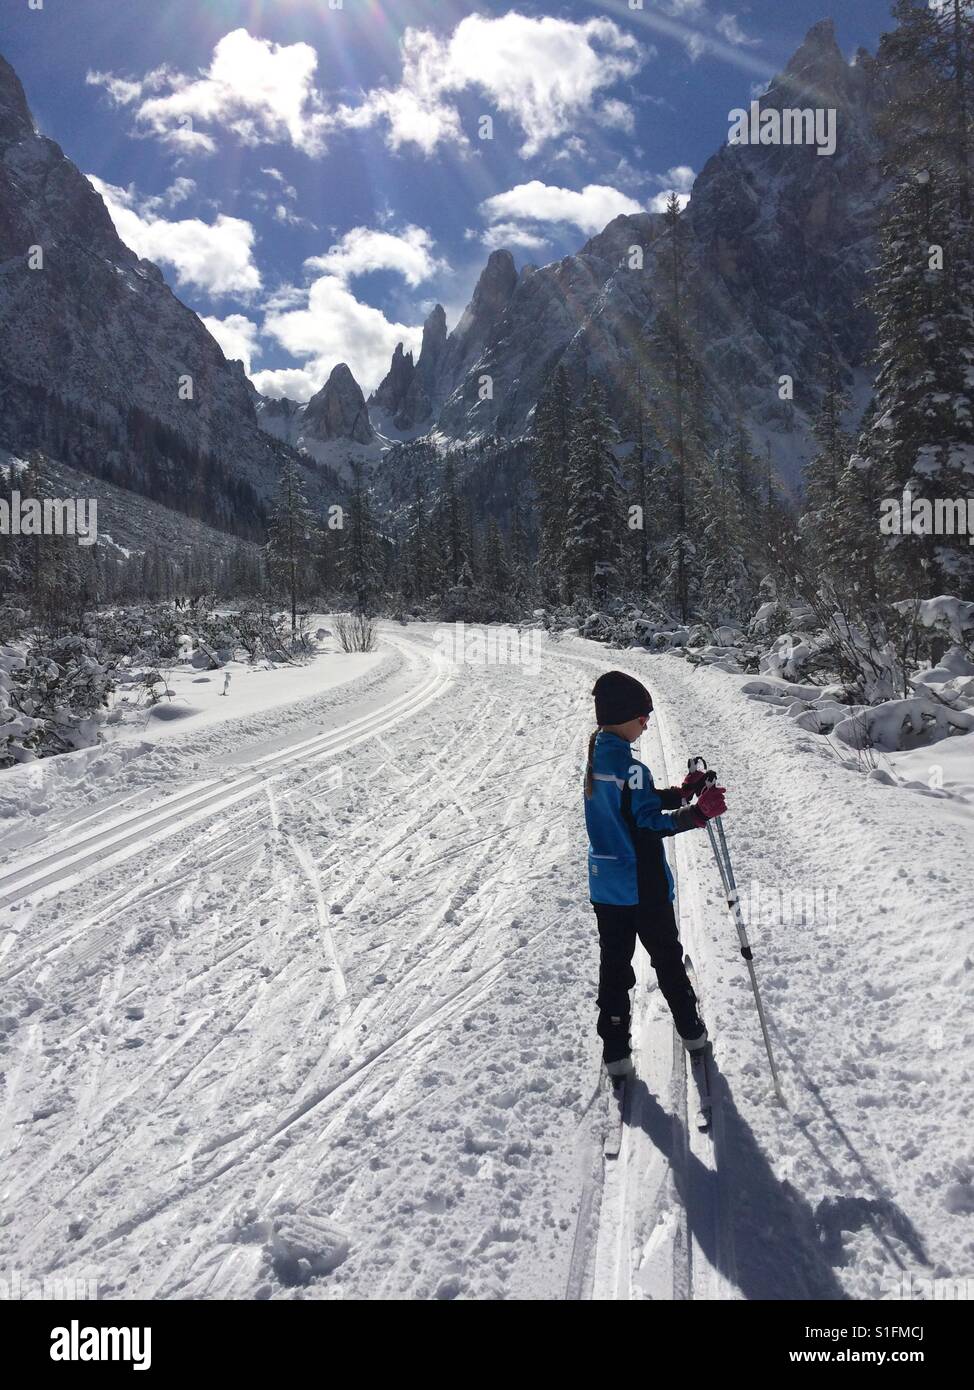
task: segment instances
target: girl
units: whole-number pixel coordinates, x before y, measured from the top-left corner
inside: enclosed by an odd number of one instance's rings
[[[637,935],[647,952],[685,1048],[694,1052],[707,1046],[707,1030],[697,1010],[697,1000],[685,970],[673,907],[674,887],[663,846],[663,838],[701,826],[726,810],[723,788],[707,783],[703,772],[689,772],[680,788],[656,789],[649,769],[633,757],[631,746],[646,728],[654,703],[642,683],[617,670],[599,677],[593,691],[598,728],[590,738],[585,780],[585,815],[590,845],[588,861],[590,898],[596,914],[600,939],[599,1012],[597,1031],[603,1042],[603,1059],[608,1073],[616,1079],[632,1073],[629,992],[636,982],[632,962]]]

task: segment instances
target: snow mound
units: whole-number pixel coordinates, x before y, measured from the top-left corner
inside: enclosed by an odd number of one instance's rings
[[[164,700],[151,708],[148,714],[148,719],[165,722],[171,722],[189,718],[201,712],[201,708],[187,705],[178,705]]]
[[[322,1213],[314,1208],[286,1212],[272,1219],[268,1224],[266,1248],[278,1280],[289,1286],[304,1285],[316,1277],[331,1273],[346,1260],[350,1247],[349,1238]]]

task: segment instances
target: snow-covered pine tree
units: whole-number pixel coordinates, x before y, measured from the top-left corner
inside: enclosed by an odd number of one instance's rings
[[[707,445],[705,385],[700,354],[689,319],[685,238],[679,202],[674,193],[666,208],[665,244],[660,257],[661,280],[656,316],[647,345],[653,366],[651,419],[654,431],[670,461],[666,506],[659,519],[662,557],[667,568],[663,591],[682,621],[688,621],[693,606],[699,537],[705,523],[695,491],[696,478],[703,471]]]
[[[822,358],[822,395],[813,423],[816,451],[804,469],[804,505],[800,524],[809,553],[816,557],[816,563],[827,572],[848,562],[850,530],[874,525],[876,516],[867,516],[862,509],[862,502],[850,491],[847,478],[840,503],[840,482],[846,475],[847,466],[853,453],[852,440],[845,427],[845,421],[851,402],[844,388],[840,365],[831,336]]]
[[[646,383],[641,357],[630,371],[628,382],[628,406],[633,439],[633,449],[626,462],[625,474],[630,505],[638,508],[638,525],[628,528],[632,586],[641,594],[647,595],[650,589],[651,555],[655,540],[655,527],[651,524],[660,486],[655,444],[652,440],[647,416]]]
[[[343,589],[350,597],[356,613],[367,614],[377,592],[383,568],[383,558],[380,552],[380,540],[368,488],[365,484],[361,462],[352,465],[352,483],[344,514],[339,571]]]
[[[509,565],[505,547],[496,519],[491,517],[487,526],[483,552],[483,580],[486,591],[493,597],[505,599],[510,591],[511,579]]]
[[[286,459],[283,465],[277,497],[270,516],[266,551],[271,582],[287,593],[290,605],[292,641],[296,635],[298,601],[305,594],[313,568],[313,557],[318,531],[317,522],[304,493],[300,477],[292,459]]]
[[[529,568],[530,542],[526,522],[520,475],[515,471],[512,482],[510,516],[509,553],[510,586],[512,595],[519,604],[525,604],[533,588]]]
[[[564,581],[562,570],[565,534],[567,482],[569,471],[569,455],[573,430],[574,398],[566,371],[559,364],[537,403],[533,424],[534,448],[533,472],[539,512],[539,530],[537,568],[539,589],[544,598],[556,602],[562,597]]]
[[[409,511],[404,549],[404,572],[402,578],[402,589],[407,602],[419,605],[428,598],[431,588],[431,564],[429,526],[423,482],[418,473],[414,480],[413,499]]]
[[[561,566],[566,577],[570,599],[581,595],[599,605],[619,593],[626,522],[625,503],[613,449],[616,430],[609,414],[604,390],[598,380],[592,379],[576,414],[570,441],[565,530]]]
[[[756,586],[747,565],[748,529],[738,475],[730,450],[717,448],[713,455],[700,500],[702,511],[706,518],[701,549],[703,571],[700,581],[699,605],[702,615],[714,624],[729,620],[744,624],[749,614]]]
[[[948,509],[951,502],[966,501],[974,481],[974,228],[971,213],[971,123],[974,118],[974,6],[967,0],[922,7],[902,1],[895,9],[900,28],[885,39],[878,58],[888,66],[890,101],[880,125],[888,188],[881,214],[880,255],[871,302],[878,322],[877,376],[871,427],[859,440],[858,452],[883,489],[882,497],[899,500],[907,489],[911,506]],[[912,534],[889,537],[894,597],[950,591],[966,598],[974,592],[974,554],[965,534],[933,534],[923,510],[913,519]]]
[[[451,455],[447,454],[443,467],[440,494],[436,510],[436,523],[440,530],[446,567],[445,579],[448,585],[457,585],[466,559],[464,540],[464,517],[457,484],[455,463]]]

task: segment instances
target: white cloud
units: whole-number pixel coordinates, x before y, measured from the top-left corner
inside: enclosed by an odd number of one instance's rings
[[[257,341],[259,332],[257,324],[243,315],[232,314],[222,319],[212,316],[201,316],[202,321],[219,344],[228,360],[241,360],[249,376],[253,357],[261,355]]]
[[[650,200],[649,207],[650,211],[660,213],[665,211],[671,194],[675,193],[681,210],[687,205],[696,175],[691,166],[680,165],[671,167],[665,174],[653,176],[655,181],[664,190],[657,194]]]
[[[304,227],[313,230],[318,230],[317,225],[310,220],[296,213],[284,203],[277,203],[274,209],[274,216],[275,220],[285,225]]]
[[[106,183],[94,175],[88,175],[89,181],[103,198],[120,238],[139,256],[174,269],[178,287],[194,287],[216,297],[230,293],[246,299],[261,287],[261,276],[253,260],[254,228],[248,221],[219,214],[214,223],[208,224],[197,218],[171,221],[158,216],[154,206],[159,199],[141,200],[133,187],[123,189]]]
[[[689,165],[672,166],[664,175],[656,175],[654,179],[668,190],[672,189],[682,193],[691,191],[696,176],[694,171]]]
[[[333,275],[322,275],[308,289],[305,307],[268,312],[262,328],[263,335],[274,339],[293,356],[306,359],[300,377],[290,368],[288,395],[294,390],[308,391],[297,398],[305,399],[322,385],[338,361],[345,361],[364,391],[370,391],[385,375],[396,344],[402,340],[406,349],[419,352],[423,329],[389,321],[381,311],[358,300],[343,280]],[[278,374],[257,373],[253,378],[259,390],[282,379]]]
[[[745,34],[738,22],[736,15],[728,13],[720,14],[715,26],[718,33],[731,44],[737,46],[759,46],[762,40],[751,38]]]
[[[631,107],[618,99],[607,99],[594,114],[598,124],[630,131],[634,130],[634,114]]]
[[[282,45],[254,37],[242,28],[228,33],[216,43],[209,68],[196,78],[163,67],[139,80],[128,80],[109,73],[88,72],[87,82],[105,87],[115,104],[135,107],[136,121],[146,132],[178,148],[212,154],[217,147],[211,135],[196,129],[197,124],[231,130],[247,145],[287,142],[313,156],[321,151],[330,119],[313,82],[318,62],[314,48],[305,43]]]
[[[154,212],[163,207],[171,208],[188,199],[196,191],[197,185],[194,179],[180,176],[166,189],[162,195],[146,197],[141,204],[143,213]]]
[[[490,250],[517,246],[530,250],[538,250],[547,247],[550,243],[548,238],[541,234],[539,230],[511,221],[495,223],[482,233],[471,230],[465,234],[468,239],[478,238]]]
[[[631,214],[645,211],[641,203],[612,187],[594,184],[586,185],[581,192],[544,184],[537,179],[486,199],[481,205],[481,210],[489,222],[496,223],[504,221],[570,224],[589,234],[602,230],[607,223],[620,214]]]
[[[311,258],[306,263],[307,267],[346,280],[352,277],[379,270],[392,270],[400,273],[409,285],[415,287],[446,265],[433,255],[433,242],[427,230],[410,224],[399,234],[375,230],[362,226],[353,228],[323,255]]]
[[[145,79],[128,80],[109,73],[89,70],[86,75],[86,84],[91,85],[99,85],[106,89],[113,102],[117,105],[128,105],[134,103],[141,95],[145,86]]]
[[[736,14],[724,12],[715,18],[708,8],[706,0],[656,0],[653,5],[633,13],[632,17],[645,27],[681,44],[694,63],[705,54],[709,54],[751,73],[763,68],[747,50],[761,45],[762,40],[749,38],[738,23]]]
[[[280,186],[282,196],[286,197],[292,200],[297,199],[297,190],[293,185],[289,184],[286,178],[280,171],[273,167],[262,167],[261,172],[274,180]]]
[[[584,140],[575,134],[567,138],[557,152],[552,157],[554,161],[577,163],[584,160],[589,163],[594,162],[594,158],[590,153]]]
[[[617,100],[595,107],[602,90],[636,74],[646,55],[635,38],[607,19],[597,17],[580,24],[547,16],[535,19],[512,12],[496,18],[471,15],[462,20],[448,39],[441,39],[426,30],[408,29],[402,39],[403,71],[398,87],[371,91],[359,107],[342,106],[337,115],[344,125],[360,127],[383,121],[388,124],[387,141],[394,150],[409,142],[429,155],[444,140],[463,145],[466,139],[450,95],[472,89],[480,90],[494,107],[520,128],[525,137],[519,153],[526,157],[536,154],[545,143],[573,129],[582,117],[599,115],[618,124],[623,117],[623,103]]]
[[[321,377],[318,372],[303,368],[292,367],[279,369],[266,369],[253,374],[252,379],[254,385],[261,394],[273,399],[278,399],[285,396],[300,402],[308,401],[324,383],[328,373]]]
[[[482,93],[488,113],[500,112],[523,132],[522,156],[534,156],[547,142],[573,130],[584,118],[630,130],[633,114],[619,97],[605,98],[608,88],[635,75],[651,51],[610,19],[598,17],[579,23],[547,16],[533,18],[513,12],[497,17],[467,15],[446,38],[422,28],[407,28],[400,41],[401,72],[397,84],[365,91],[360,101],[329,109],[315,83],[318,56],[308,43],[276,44],[239,28],[223,36],[215,46],[209,67],[194,76],[161,66],[140,79],[90,70],[86,81],[103,87],[116,105],[133,109],[138,129],[183,153],[213,154],[217,147],[213,131],[230,130],[247,144],[288,143],[312,156],[321,153],[327,133],[337,125],[354,130],[382,124],[391,149],[411,144],[428,155],[444,142],[461,146],[468,143],[453,98],[464,90]]]

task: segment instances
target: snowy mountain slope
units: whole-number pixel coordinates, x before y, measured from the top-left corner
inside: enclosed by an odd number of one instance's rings
[[[155,548],[175,556],[196,549],[206,549],[212,554],[231,554],[239,545],[250,549],[252,543],[238,540],[197,520],[162,506],[132,492],[49,459],[45,469],[52,495],[64,498],[86,498],[98,501],[98,542],[109,557],[113,551],[125,554],[144,553]],[[14,457],[8,450],[0,449],[0,469],[7,478],[11,467],[18,473],[25,461]]]
[[[7,1052],[2,1102],[11,1218],[0,1230],[2,1257],[24,1272],[95,1273],[102,1297],[537,1298],[584,1296],[892,1297],[901,1273],[964,1272],[972,1204],[965,1085],[969,808],[869,782],[834,764],[825,748],[738,691],[738,678],[632,652],[620,660],[650,683],[664,723],[642,754],[676,781],[685,751],[710,753],[729,789],[728,835],[743,887],[835,887],[837,911],[828,922],[751,924],[790,1109],[774,1107],[748,985],[703,833],[677,841],[681,919],[700,974],[722,1082],[714,1139],[685,1133],[688,1095],[658,992],[641,985],[635,1004],[642,1079],[617,1168],[605,1167],[594,1008],[597,943],[586,894],[579,783],[594,672],[606,665],[604,649],[571,638],[542,646],[527,665],[442,667],[423,628],[389,628],[389,685],[333,714],[332,732],[353,713],[366,721],[319,760],[299,755],[313,725],[273,744],[283,761],[259,791],[143,845],[140,874],[110,859],[52,887],[57,897],[8,903],[0,966]],[[215,774],[246,775],[266,747],[215,748],[167,743],[166,790],[177,795]],[[39,812],[36,844],[8,856],[3,875],[42,855],[57,817]],[[389,728],[389,700],[426,688],[430,703]]]
[[[174,297],[157,266],[138,258],[118,237],[102,198],[55,142],[37,133],[20,82],[10,65],[0,56],[0,443],[19,454],[38,447],[64,464],[154,497],[177,510],[187,510],[186,498],[202,502],[210,522],[221,529],[255,530],[261,501],[273,491],[283,452],[260,428],[241,362],[229,363],[199,317]],[[44,264],[32,269],[28,259],[32,247],[40,247]]]

